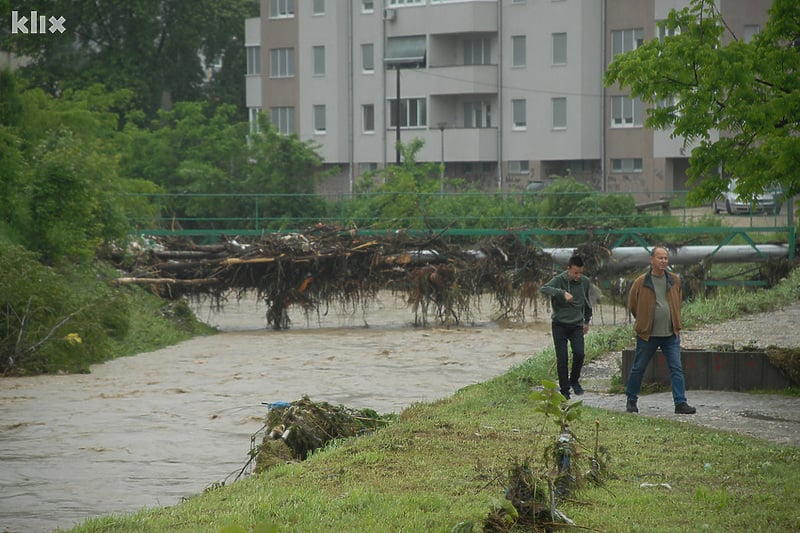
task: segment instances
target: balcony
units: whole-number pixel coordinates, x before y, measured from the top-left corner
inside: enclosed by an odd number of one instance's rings
[[[431,67],[424,69],[401,69],[401,97],[410,97],[428,94],[433,96],[444,95],[483,94],[497,94],[497,65],[463,65],[461,66]],[[388,70],[386,73],[387,79],[388,98],[394,98],[395,76],[394,70]]]
[[[444,162],[466,162],[497,161],[497,128],[446,128],[443,133],[444,141]],[[441,161],[441,150],[442,132],[433,126],[428,130],[404,130],[402,134],[402,142],[407,142],[414,137],[418,137],[424,140],[425,144],[418,157],[419,161],[437,162]],[[392,146],[388,155],[394,157],[394,150]]]
[[[398,6],[393,8],[394,18],[387,21],[387,35],[390,36],[428,33],[428,34],[468,33],[473,32],[496,32],[498,28],[497,17],[497,0],[444,3],[433,3],[427,6]]]

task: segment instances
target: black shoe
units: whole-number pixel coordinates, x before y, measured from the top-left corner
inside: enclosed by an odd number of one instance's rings
[[[571,384],[572,389],[575,394],[579,396],[584,394],[584,390],[580,384],[576,382]]]
[[[675,405],[675,414],[696,414],[696,408],[692,406],[685,402]]]
[[[633,400],[629,399],[627,401],[626,407],[626,411],[629,413],[637,413],[639,412],[637,404],[637,400]]]
[[[569,390],[565,391],[560,391],[563,396],[568,400],[570,399],[570,394]]]

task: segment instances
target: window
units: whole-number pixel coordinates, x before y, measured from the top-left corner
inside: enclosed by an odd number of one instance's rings
[[[567,125],[567,99],[564,97],[552,98],[553,129],[566,129]]]
[[[313,105],[313,111],[314,129],[315,133],[326,133],[326,105]]]
[[[295,107],[274,107],[270,109],[271,116],[271,120],[281,134],[288,135],[296,133],[295,126]]]
[[[592,172],[596,171],[592,160],[580,159],[582,160],[570,160],[568,166],[568,170],[574,174]]]
[[[634,50],[643,44],[643,29],[639,28],[635,29],[629,29],[612,31],[612,57],[618,54]]]
[[[513,129],[518,130],[524,130],[527,126],[527,121],[526,100],[522,99],[512,100],[512,113]]]
[[[637,98],[631,98],[627,96],[612,96],[611,100],[612,106],[612,127],[639,127],[643,125],[643,105],[641,100]]]
[[[744,32],[743,39],[745,43],[751,42],[755,36],[760,32],[760,25],[744,25]]]
[[[657,37],[659,40],[663,40],[668,37],[679,35],[681,31],[679,27],[675,28],[668,28],[666,25],[666,21],[660,21],[656,23]]]
[[[490,63],[490,44],[488,39],[469,39],[464,41],[464,65],[485,65]]]
[[[389,6],[415,5],[421,5],[425,3],[425,0],[389,0]]]
[[[313,15],[324,15],[325,13],[325,0],[313,0]]]
[[[295,73],[295,52],[294,48],[279,48],[270,50],[270,77],[275,78],[294,77]]]
[[[663,109],[668,109],[671,115],[671,116],[678,117],[682,114],[681,110],[679,106],[680,101],[676,95],[674,95],[669,97],[661,98],[657,103],[658,108]]]
[[[563,65],[567,64],[567,33],[552,33],[552,42],[553,50],[552,63],[555,65]]]
[[[491,107],[489,102],[485,101],[479,101],[475,102],[464,102],[464,128],[487,128],[491,127],[491,121],[490,117]]]
[[[513,67],[524,67],[526,64],[526,36],[512,36],[512,55]]]
[[[247,75],[257,75],[261,74],[260,55],[260,46],[247,46],[246,49],[246,71]]]
[[[529,174],[529,160],[509,160],[508,163],[508,172],[511,174]]]
[[[426,63],[426,58],[427,48],[425,35],[419,35],[415,36],[389,37],[386,43],[384,62],[387,66],[393,66],[397,65],[401,68],[413,66],[424,67]]]
[[[622,159],[611,159],[611,167],[612,172],[642,172],[643,168],[643,160],[640,158],[626,158]]]
[[[259,119],[259,113],[261,113],[261,107],[249,107],[248,110],[248,120],[250,128],[250,133],[256,133],[260,132]]]
[[[369,172],[375,172],[378,168],[378,164],[373,162],[363,162],[358,164],[359,176]]]
[[[313,64],[313,76],[324,76],[326,71],[325,52],[325,46],[312,46]]]
[[[362,131],[365,133],[370,133],[374,132],[375,126],[375,119],[374,104],[367,104],[362,106]]]
[[[367,44],[361,44],[362,56],[362,71],[371,73],[374,72],[375,65],[374,64],[374,45],[371,43]]]
[[[427,124],[427,107],[425,98],[400,99],[400,128],[414,128],[425,127]],[[396,127],[398,123],[397,118],[396,100],[389,100],[390,116],[390,127]]]
[[[361,5],[361,9],[362,13],[373,13],[374,11],[374,0],[362,0]]]
[[[269,15],[270,18],[286,18],[294,16],[294,0],[270,0]]]

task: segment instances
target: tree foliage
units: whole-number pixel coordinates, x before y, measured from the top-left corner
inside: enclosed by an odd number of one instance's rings
[[[265,116],[261,115],[258,129],[251,132],[248,123],[239,121],[232,106],[215,106],[205,102],[180,102],[173,109],[159,111],[156,118],[150,121],[141,116],[129,121],[120,148],[120,171],[123,175],[157,184],[166,192],[184,197],[172,197],[164,207],[165,214],[180,221],[185,228],[189,219],[228,219],[232,227],[243,228],[242,219],[257,212],[270,219],[319,215],[324,207],[308,195],[314,193],[323,162],[313,141],[300,141],[296,135],[281,135]],[[271,198],[244,200],[244,195],[268,195],[283,195]],[[204,227],[210,227],[208,222],[198,221]],[[219,222],[210,225],[221,227]]]
[[[638,225],[641,220],[636,216],[635,201],[632,195],[608,194],[599,193],[590,185],[578,182],[575,178],[568,176],[557,179],[542,190],[534,201],[534,208],[538,215],[538,222],[541,227],[563,228],[593,226],[602,220],[604,227],[622,227]]]
[[[433,202],[426,202],[425,198],[430,198],[440,190],[439,173],[439,165],[431,163],[418,163],[415,158],[424,145],[424,141],[416,137],[407,144],[400,143],[401,164],[388,166],[375,173],[364,175],[356,186],[359,196],[351,207],[351,217],[357,225],[369,222],[373,227],[390,228],[406,228],[419,225],[421,219],[428,226],[442,227],[441,223],[431,222],[431,216],[446,217],[445,213],[434,209]]]
[[[40,254],[45,262],[53,264],[65,259],[83,261],[91,259],[98,244],[103,241],[126,238],[128,228],[124,205],[118,192],[136,187],[117,175],[114,150],[117,116],[108,109],[123,102],[128,96],[126,92],[106,94],[92,89],[85,91],[69,91],[56,101],[39,89],[22,90],[9,72],[0,75],[0,101],[14,101],[13,112],[3,112],[0,120],[0,227],[17,242]]]
[[[800,4],[795,0],[774,0],[765,29],[749,43],[733,33],[711,0],[693,0],[687,8],[670,12],[665,26],[670,30],[680,30],[675,35],[646,42],[635,50],[617,56],[607,70],[606,83],[630,88],[631,94],[650,104],[646,125],[656,129],[673,129],[673,135],[693,146],[688,173],[697,187],[690,192],[690,200],[699,202],[711,200],[728,187],[729,176],[738,176],[738,192],[749,199],[779,183],[790,196],[800,192],[800,75]]]
[[[125,2],[113,0],[97,0],[93,2],[77,2],[69,0],[39,0],[34,7],[40,15],[65,17],[64,33],[11,34],[8,23],[0,26],[0,49],[9,50],[33,60],[21,69],[27,79],[50,94],[57,95],[68,89],[85,89],[99,82],[110,92],[125,88],[134,91],[137,106],[152,117],[158,108],[169,108],[173,102],[205,99],[239,104],[243,114],[244,77],[243,20],[258,14],[258,3],[251,0],[191,0],[140,0]],[[29,17],[31,2],[11,0],[9,8]],[[214,79],[225,80],[225,84],[217,83]]]

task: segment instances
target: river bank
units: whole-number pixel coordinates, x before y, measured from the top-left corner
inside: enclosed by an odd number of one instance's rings
[[[0,379],[0,531],[25,532],[67,528],[92,516],[129,512],[145,507],[174,505],[216,483],[233,478],[247,461],[250,437],[263,424],[266,402],[291,401],[307,395],[313,400],[396,413],[408,406],[449,396],[462,387],[491,379],[551,345],[547,315],[520,326],[493,322],[489,306],[468,326],[449,328],[412,328],[413,315],[402,302],[384,297],[365,316],[331,312],[308,322],[299,312],[293,315],[293,329],[280,331],[265,330],[264,309],[252,302],[229,303],[222,314],[200,307],[199,317],[223,331],[218,335],[193,339],[169,348],[112,361],[92,368],[92,374]],[[690,391],[689,399],[700,409],[695,417],[679,417],[671,412],[671,398],[650,395],[640,400],[641,416],[659,416],[765,438],[800,435],[795,414],[800,412],[800,399],[782,396]],[[750,316],[684,334],[685,343],[712,342],[716,339],[800,346],[800,334],[794,317],[800,315],[800,303],[778,311]],[[585,404],[615,411],[624,410],[624,396],[607,394],[607,381],[619,370],[613,354],[587,366]],[[607,309],[602,315],[624,318]],[[782,445],[795,441],[771,440]]]
[[[232,480],[247,461],[251,435],[261,428],[266,410],[262,402],[293,401],[307,394],[312,400],[395,413],[414,403],[446,398],[462,387],[498,376],[550,344],[546,318],[521,326],[500,327],[485,314],[476,316],[474,325],[452,328],[412,328],[413,316],[402,302],[385,297],[370,310],[367,327],[363,316],[331,313],[308,323],[300,313],[293,314],[293,328],[287,331],[264,330],[264,308],[251,302],[230,303],[221,314],[199,308],[198,316],[223,331],[218,335],[196,338],[165,349],[114,360],[92,368],[91,374],[23,377],[0,381],[0,531],[40,532],[69,527],[92,516],[133,511],[145,507],[174,505],[216,483]]]

